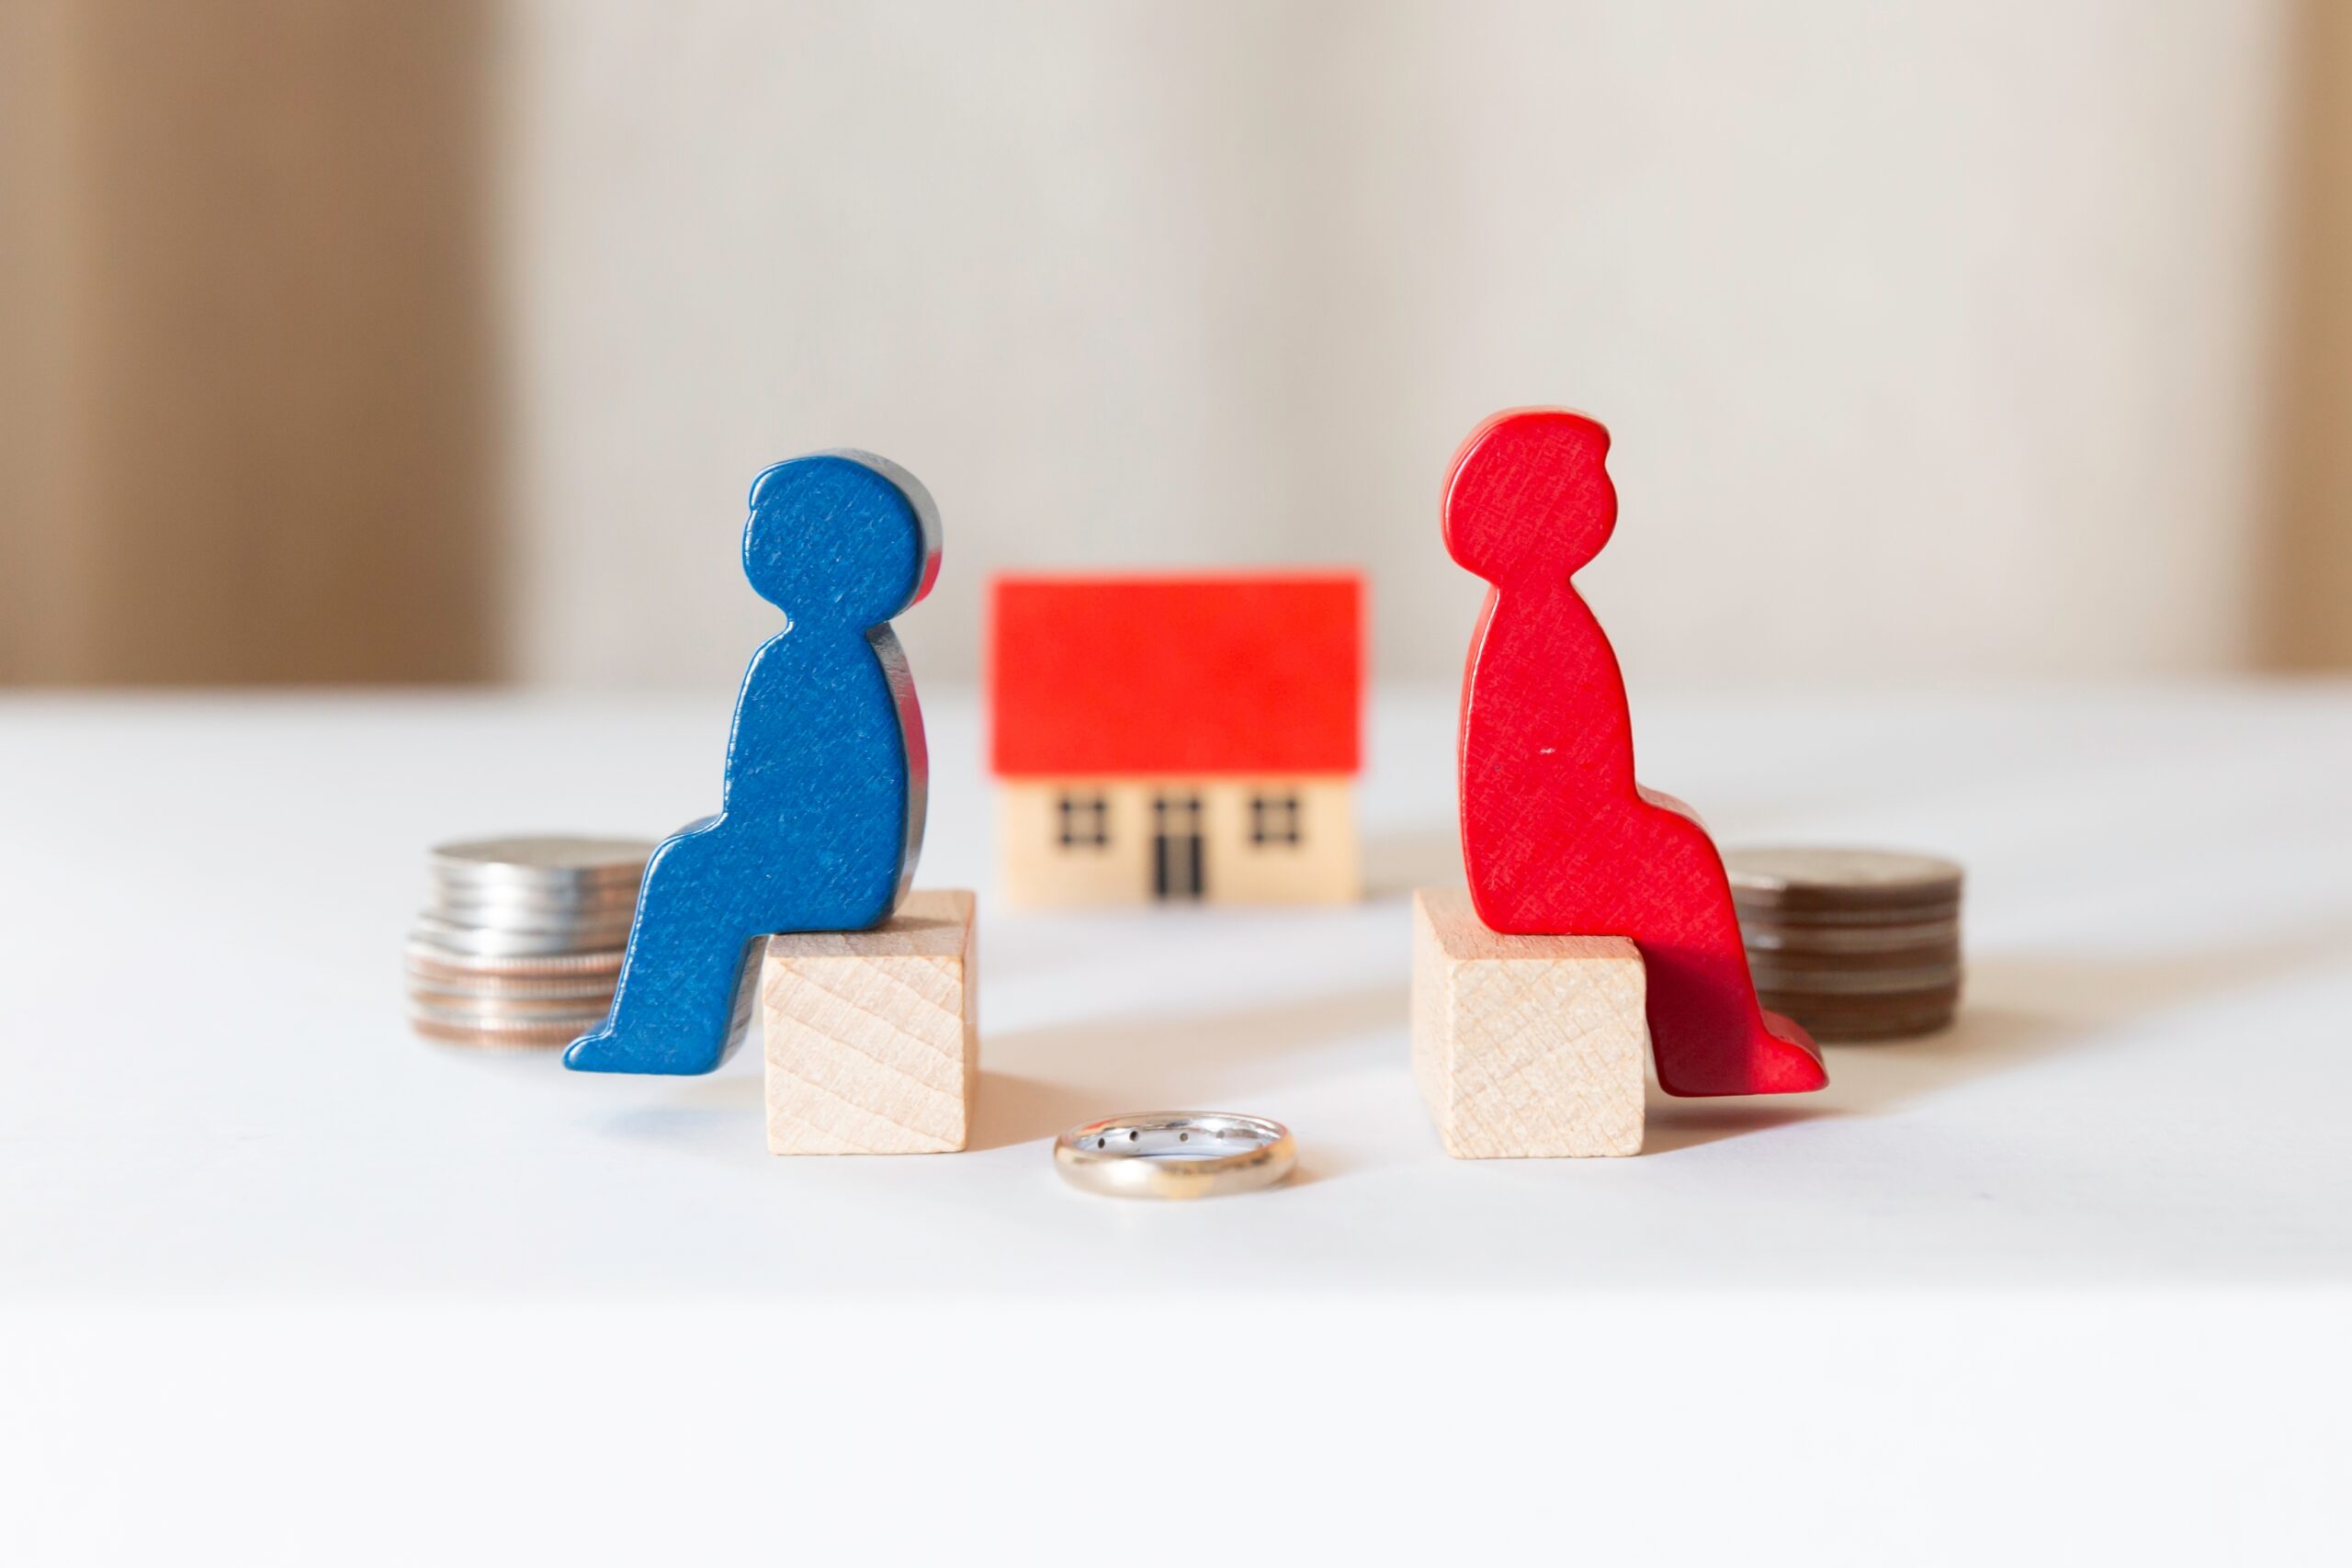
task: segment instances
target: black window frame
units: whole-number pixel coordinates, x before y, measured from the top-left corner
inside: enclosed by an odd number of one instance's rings
[[[1304,841],[1301,825],[1302,800],[1295,789],[1277,792],[1255,791],[1251,794],[1250,839],[1253,848],[1296,848]]]
[[[1103,791],[1065,790],[1058,792],[1057,806],[1057,842],[1061,849],[1107,850],[1110,841],[1107,794]]]

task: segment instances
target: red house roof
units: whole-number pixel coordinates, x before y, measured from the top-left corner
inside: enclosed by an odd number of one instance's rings
[[[1210,576],[998,578],[992,585],[990,681],[994,769],[1002,776],[1353,773],[1359,767],[1362,667],[1362,582],[1353,573]]]

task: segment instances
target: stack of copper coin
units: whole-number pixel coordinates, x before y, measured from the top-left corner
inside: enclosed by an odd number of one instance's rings
[[[601,1022],[611,1003],[650,842],[570,837],[519,837],[443,845],[429,852],[431,903],[417,917],[405,950],[411,1021],[415,1032],[427,1039],[492,1050],[560,1047]]]
[[[1751,970],[1761,1004],[1803,1024],[1817,1040],[1854,1042],[1929,1033],[1949,1025],[1956,1010],[1962,981],[1960,916],[1962,872],[1959,864],[1926,854],[1862,850],[1774,848],[1727,851],[1724,859]]]

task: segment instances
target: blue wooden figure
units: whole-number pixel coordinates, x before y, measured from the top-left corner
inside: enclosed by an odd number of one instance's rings
[[[564,1062],[575,1070],[684,1075],[712,1071],[731,1045],[734,1002],[757,939],[773,932],[864,930],[882,923],[907,890],[916,863],[924,823],[927,760],[910,671],[888,621],[927,593],[940,567],[940,526],[931,496],[909,472],[868,453],[842,451],[805,457],[767,468],[752,486],[742,555],[752,586],[785,614],[785,629],[760,648],[746,669],[730,735],[719,814],[693,823],[661,844],[648,864],[612,1009],[602,1026],[570,1045]]]

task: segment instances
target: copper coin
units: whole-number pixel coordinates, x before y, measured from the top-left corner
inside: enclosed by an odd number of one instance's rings
[[[637,908],[639,889],[631,886],[615,890],[611,895],[590,897],[543,897],[516,895],[482,897],[435,889],[423,912],[462,926],[493,928],[564,929],[602,922],[628,921]]]
[[[462,976],[411,969],[406,976],[412,993],[495,1000],[574,1001],[583,1006],[602,1001],[608,1004],[616,987],[614,976],[592,976],[583,979],[566,977],[544,980],[494,975]]]
[[[1874,953],[1818,953],[1801,951],[1747,948],[1751,970],[1796,976],[1886,974],[1913,970],[1957,968],[1961,959],[1958,944],[1946,942],[1928,946]]]
[[[412,938],[404,952],[411,969],[428,973],[444,972],[460,976],[494,974],[541,978],[551,978],[616,973],[626,953],[620,945],[591,952],[500,956],[452,951],[436,942]]]
[[[1961,968],[1955,964],[1934,967],[1888,971],[1791,973],[1760,968],[1751,970],[1756,989],[1784,995],[1800,995],[1817,998],[1900,996],[1950,988],[1961,983]]]
[[[1911,852],[1860,849],[1760,847],[1726,850],[1724,858],[1736,900],[1743,910],[1778,910],[1801,915],[1810,912],[1838,913],[1957,904],[1962,890],[1962,868],[1947,859]]]
[[[1759,1001],[1767,1010],[1784,1014],[1804,1026],[1819,1042],[1856,1042],[1912,1036],[1943,1028],[1954,1019],[1961,989],[1957,984],[1929,990],[1874,998],[1860,997],[1822,998],[1815,995],[1759,990]]]
[[[1735,913],[1743,929],[1770,929],[1791,932],[1811,932],[1871,931],[1887,928],[1955,924],[1960,918],[1960,905],[1956,899],[1916,906],[1894,905],[1839,909],[1790,909],[1735,901]]]
[[[543,1024],[548,1027],[583,1018],[601,1020],[610,1009],[611,996],[582,998],[489,997],[438,992],[413,987],[409,993],[413,1012],[445,1023]]]
[[[1775,920],[1766,916],[1748,913],[1741,916],[1742,939],[1750,950],[1795,953],[1858,955],[1894,951],[1957,948],[1961,931],[1956,919],[1878,925],[1804,925]]]
[[[418,1036],[443,1043],[464,1046],[490,1053],[536,1051],[562,1048],[594,1024],[580,1030],[550,1029],[533,1031],[484,1029],[445,1025],[424,1019],[411,1018],[411,1027]]]
[[[414,919],[411,937],[458,956],[493,958],[547,957],[610,950],[625,945],[631,926],[628,916],[565,930],[498,929],[460,925],[430,913],[422,913]]]

